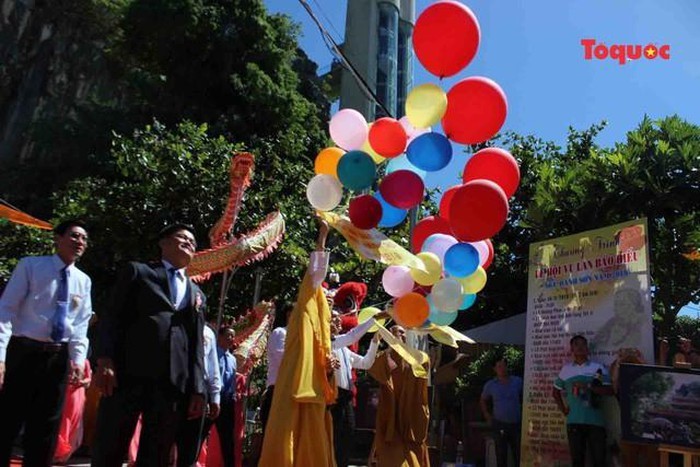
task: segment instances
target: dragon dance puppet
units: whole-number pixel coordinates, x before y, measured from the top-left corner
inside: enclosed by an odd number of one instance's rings
[[[285,223],[280,211],[270,213],[253,231],[237,236],[233,235],[233,229],[240,211],[245,190],[249,187],[254,165],[254,156],[246,152],[234,154],[230,168],[230,191],[223,215],[209,231],[210,248],[196,253],[188,269],[188,275],[198,282],[207,281],[214,273],[224,273],[225,277],[235,268],[265,259],[279,245],[285,232]],[[268,336],[274,317],[274,307],[267,303],[260,303],[233,322],[236,332],[236,349],[235,354],[239,362],[238,372],[247,376],[264,353]],[[227,288],[226,279],[222,287]]]

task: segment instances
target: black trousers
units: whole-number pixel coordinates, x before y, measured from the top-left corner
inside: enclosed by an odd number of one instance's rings
[[[331,412],[333,420],[333,426],[334,446],[336,461],[338,467],[347,467],[349,463],[349,459],[353,448],[353,444],[355,427],[355,419],[354,408],[352,404],[353,397],[351,391],[338,388],[338,396],[335,404],[331,406]]]
[[[68,350],[66,344],[53,344],[47,345],[24,338],[11,337],[6,353],[4,386],[0,393],[0,465],[9,465],[13,443],[23,424],[25,429],[23,440],[24,455],[23,466],[40,467],[50,466],[55,449],[59,425],[64,402],[69,368]]]
[[[235,408],[235,401],[231,400],[225,401],[222,400],[220,414],[215,420],[206,419],[204,423],[204,433],[205,437],[208,435],[212,425],[216,426],[219,437],[223,462],[225,467],[234,467],[234,452],[235,444],[234,440],[235,416],[234,412]]]
[[[520,465],[519,457],[520,451],[521,427],[519,423],[514,424],[510,423],[505,423],[494,420],[493,427],[497,461],[497,467],[508,467],[508,449],[511,448],[516,466]]]
[[[598,467],[603,467],[607,466],[606,459],[606,432],[604,427],[584,424],[567,424],[567,433],[570,452],[572,459],[572,467],[585,467],[586,463],[586,454],[588,449],[592,457],[592,465]]]
[[[199,418],[183,421],[179,430],[176,436],[177,456],[177,467],[190,467],[195,465],[199,456],[204,438],[207,436],[204,430],[206,422],[206,414]]]
[[[260,417],[262,425],[263,435],[264,437],[265,430],[269,416],[271,408],[274,392],[274,385],[270,385],[265,392],[264,398],[261,403],[260,412]]]
[[[92,466],[101,467],[121,467],[126,455],[139,415],[142,414],[142,426],[136,463],[137,466],[164,467],[170,464],[170,453],[180,427],[185,420],[189,402],[189,396],[184,395],[166,382],[145,382],[123,381],[118,380],[119,384],[112,396],[102,398],[99,405],[95,438],[92,453]]]

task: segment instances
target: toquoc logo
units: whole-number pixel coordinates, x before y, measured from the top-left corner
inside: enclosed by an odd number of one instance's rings
[[[596,43],[596,39],[582,39],[581,44],[584,48],[584,60],[590,60],[594,59],[603,60],[607,59],[616,60],[621,66],[629,61],[641,59],[643,57],[649,60],[657,59],[670,60],[670,45],[666,44],[659,46],[652,44],[647,44],[646,46],[638,45],[616,44],[607,47],[604,43]]]

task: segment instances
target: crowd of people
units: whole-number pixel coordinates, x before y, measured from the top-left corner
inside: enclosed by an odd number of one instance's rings
[[[55,255],[21,258],[0,298],[0,459],[1,465],[9,465],[16,440],[21,436],[24,466],[45,466],[66,461],[80,445],[87,387],[98,388],[100,396],[90,453],[93,466],[121,466],[126,459],[132,466],[213,465],[202,458],[205,451],[225,467],[238,465],[234,453],[242,441],[235,431],[237,361],[231,352],[236,331],[230,326],[216,326],[216,315],[206,313],[206,296],[185,273],[197,247],[193,228],[183,223],[166,227],[157,235],[161,261],[128,263],[116,278],[111,300],[97,323],[94,342],[88,340],[88,327],[93,316],[90,278],[75,265],[88,247],[88,229],[81,221],[69,220],[54,228]],[[259,466],[348,466],[354,449],[355,415],[355,370],[366,370],[380,387],[376,426],[369,462],[379,466],[429,466],[427,442],[429,425],[428,389],[429,356],[406,346],[406,330],[397,324],[383,333],[377,331],[364,355],[358,353],[357,343],[376,322],[372,319],[358,324],[356,314],[367,292],[365,284],[347,283],[335,291],[324,286],[330,256],[324,246],[330,227],[320,220],[319,235],[296,301],[277,310],[284,325],[273,329],[268,340],[267,388],[263,395],[260,410],[263,434]],[[570,340],[571,362],[562,366],[551,393],[566,422],[572,465],[584,466],[589,452],[594,465],[606,465],[606,425],[600,400],[617,392],[617,365],[607,368],[589,359],[587,338],[578,334]],[[484,385],[480,404],[485,419],[493,429],[498,466],[507,466],[509,453],[519,465],[523,380],[509,373],[506,362],[501,356],[493,362],[494,378]],[[670,359],[677,366],[697,366],[700,362],[688,339],[682,339],[679,352]],[[660,359],[668,360],[668,342],[660,342]],[[203,450],[213,426],[218,442]],[[376,318],[390,318],[389,312],[381,312]],[[87,352],[97,364],[93,372]],[[379,350],[382,339],[387,349]]]
[[[120,466],[126,461],[134,465],[202,465],[202,452],[212,426],[217,430],[220,465],[235,466],[234,408],[236,403],[236,360],[231,352],[235,332],[230,326],[216,327],[213,321],[206,322],[206,296],[185,272],[197,248],[194,229],[186,224],[173,224],[157,234],[160,262],[129,262],[116,278],[109,306],[101,313],[91,340],[87,330],[93,316],[90,278],[75,265],[88,248],[88,228],[79,220],[68,220],[54,228],[55,255],[21,258],[0,298],[0,429],[0,464],[9,466],[17,440],[21,438],[23,466],[46,466],[66,461],[81,444],[87,387],[93,386],[100,394],[90,452],[92,466]],[[379,465],[392,465],[402,459],[415,466],[428,465],[426,440],[428,423],[426,374],[415,375],[416,361],[427,369],[428,355],[406,348],[404,328],[392,327],[388,351],[379,352],[380,334],[375,335],[365,355],[358,354],[356,344],[375,322],[357,323],[356,311],[366,291],[359,283],[334,292],[323,287],[329,256],[324,247],[329,225],[321,221],[318,241],[296,302],[280,312],[288,317],[288,326],[275,329],[269,339],[267,388],[261,407],[264,437],[259,465],[347,465],[353,448],[355,369],[367,370],[382,386],[380,402],[384,416],[380,416],[372,455]],[[408,406],[423,409],[405,413]],[[91,369],[88,350],[96,367]]]

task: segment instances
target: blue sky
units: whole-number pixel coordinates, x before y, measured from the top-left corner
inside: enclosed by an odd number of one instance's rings
[[[462,0],[476,15],[481,26],[482,38],[478,53],[470,65],[453,78],[440,81],[423,69],[418,60],[414,60],[414,84],[437,83],[447,90],[459,80],[472,75],[486,76],[497,81],[507,94],[509,109],[503,130],[512,130],[522,134],[532,134],[564,146],[568,127],[584,129],[603,120],[608,120],[608,126],[598,138],[599,145],[610,146],[625,139],[625,134],[636,127],[646,113],[653,119],[675,114],[695,123],[700,123],[700,27],[700,0],[592,0],[580,1],[532,0]],[[581,39],[592,39],[609,46],[614,44],[645,45],[670,45],[671,60],[640,60],[621,65],[612,60],[585,60]],[[326,48],[316,27],[297,0],[264,0],[269,11],[287,14],[302,26],[301,46],[318,65],[321,72],[328,71],[332,56]],[[313,10],[339,44],[343,41],[347,0],[307,0]],[[438,173],[429,173],[426,183],[429,188],[446,188],[457,183],[466,157],[455,157],[450,165]],[[434,1],[416,0],[417,16]]]
[[[508,116],[503,129],[537,136],[564,146],[568,127],[584,129],[603,120],[608,120],[608,126],[598,138],[599,145],[610,146],[625,139],[626,133],[636,127],[645,114],[655,119],[675,114],[695,124],[700,123],[700,0],[498,0],[461,0],[477,15],[481,28],[482,38],[478,53],[472,63],[455,77],[441,81],[424,70],[418,61],[414,61],[414,85],[437,82],[446,90],[458,80],[474,75],[487,76],[500,84],[508,97]],[[670,45],[670,60],[640,60],[621,65],[612,60],[585,60],[581,39],[595,39],[598,43],[634,45]],[[328,71],[332,56],[326,48],[316,27],[297,0],[265,0],[268,11],[289,14],[302,28],[301,46],[319,66],[321,72]],[[347,0],[307,0],[313,10],[338,43],[342,43]],[[450,165],[438,173],[430,174],[426,182],[429,187],[440,186],[444,188],[456,183],[466,158],[456,156]],[[417,16],[434,1],[416,0]],[[700,310],[687,307],[682,311],[696,317]]]
[[[537,136],[564,144],[569,124],[580,130],[606,118],[610,124],[599,138],[599,144],[608,145],[624,139],[625,133],[636,126],[646,112],[654,119],[676,113],[692,122],[700,122],[700,0],[596,0],[574,1],[530,0],[463,0],[462,2],[474,11],[481,25],[482,41],[475,60],[454,79],[444,80],[441,84],[445,90],[458,80],[473,75],[488,76],[499,83],[508,96],[509,112],[504,129]],[[606,44],[670,44],[671,60],[643,60],[621,65],[613,61],[585,61],[580,40],[590,37]],[[286,13],[302,25],[301,46],[322,69],[326,71],[332,59],[317,30],[297,0],[264,0],[269,11]],[[342,42],[345,20],[346,0],[307,0],[336,41]],[[438,81],[415,60],[414,85]],[[433,1],[417,0],[417,15]]]

